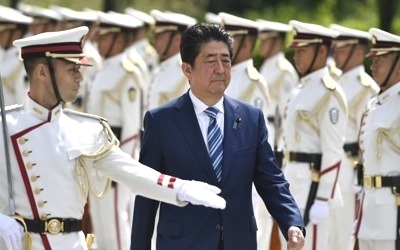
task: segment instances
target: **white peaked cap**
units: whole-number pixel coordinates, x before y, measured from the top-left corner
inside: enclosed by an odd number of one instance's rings
[[[368,32],[350,28],[335,24],[330,24],[330,28],[339,32],[339,36],[333,41],[333,47],[338,48],[354,44],[367,44],[370,40],[371,36]]]
[[[166,31],[180,31],[182,32],[188,28],[196,24],[197,20],[189,16],[180,13],[168,12],[164,12],[157,10],[151,10],[150,14],[153,16],[156,22],[155,24],[155,28],[154,32],[156,33],[160,33]]]
[[[290,47],[299,47],[306,46],[310,44],[323,44],[330,45],[333,39],[339,36],[339,32],[334,30],[317,24],[307,23],[302,22],[295,20],[290,20],[289,25],[295,30],[295,35]]]
[[[393,52],[399,52],[400,50],[400,36],[395,35],[377,28],[371,28],[369,31],[372,37],[372,43],[373,45],[370,51],[367,55],[368,56],[377,56],[382,55]]]
[[[146,24],[150,25],[154,25],[155,23],[155,22],[154,18],[150,15],[144,12],[134,9],[130,7],[127,7],[124,12],[140,20]]]
[[[13,45],[21,49],[21,55],[22,59],[38,57],[47,57],[64,59],[73,63],[87,66],[91,65],[85,58],[82,49],[84,42],[85,35],[86,35],[89,29],[85,26],[75,28],[62,31],[46,32],[13,41]]]
[[[25,15],[15,9],[3,6],[0,6],[0,31],[6,30],[13,29],[17,28],[18,25],[28,25],[33,22],[33,18]]]
[[[121,32],[122,29],[131,30],[136,29],[142,26],[143,26],[144,23],[140,20],[130,15],[114,12],[109,12],[105,13],[103,12],[99,12],[98,15],[98,20],[100,29],[100,33],[102,33],[102,28],[104,31],[107,29],[106,33],[115,32]]]
[[[222,21],[222,18],[217,14],[210,12],[206,12],[206,13],[204,17],[205,21],[208,23],[221,25]]]
[[[247,19],[233,15],[224,12],[220,12],[218,15],[221,17],[222,21],[223,28],[227,31],[233,36],[236,35],[258,35],[259,25],[257,22]]]

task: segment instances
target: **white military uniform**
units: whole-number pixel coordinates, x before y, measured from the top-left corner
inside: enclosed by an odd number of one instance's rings
[[[360,134],[360,149],[362,150],[364,169],[364,198],[363,202],[361,222],[358,235],[359,240],[374,241],[393,241],[392,247],[386,248],[382,246],[381,250],[388,249],[394,249],[394,241],[396,237],[397,218],[398,214],[397,209],[399,205],[396,201],[396,197],[392,192],[391,187],[377,187],[371,186],[371,182],[367,182],[365,176],[397,176],[397,184],[399,183],[400,169],[398,163],[400,160],[400,135],[398,132],[400,128],[400,81],[378,96],[364,116],[363,123]]]
[[[29,89],[27,80],[27,76],[25,72],[24,66],[22,62],[19,58],[19,49],[15,47],[10,47],[4,54],[2,60],[1,74],[3,86],[5,102],[5,105],[19,104],[23,103]]]
[[[341,88],[330,76],[327,68],[325,67],[310,74],[300,79],[300,83],[294,88],[288,102],[284,116],[283,129],[283,133],[285,145],[285,154],[289,154],[289,152],[297,152],[317,154],[322,154],[320,175],[319,180],[319,185],[316,196],[329,201],[334,198],[337,178],[343,155],[343,142],[346,125],[347,109],[345,96]],[[284,173],[286,178],[290,184],[290,190],[303,214],[304,213],[312,179],[312,174],[309,163],[293,162],[288,159],[284,168]],[[313,233],[318,234],[317,243],[317,249],[330,249],[328,245],[328,219],[313,227],[311,222],[306,226],[307,236],[305,243],[305,249],[311,249]],[[313,231],[317,228],[317,232]]]
[[[135,42],[133,45],[137,52],[147,65],[147,71],[149,76],[148,79],[150,79],[153,74],[159,63],[159,57],[156,50],[154,48],[150,43],[148,39],[142,39],[140,40]]]
[[[126,48],[123,52],[108,58],[103,59],[102,64],[102,68],[96,74],[88,90],[86,111],[106,118],[111,127],[120,141],[120,148],[134,158],[138,158],[140,147],[140,133],[142,125],[143,99],[143,86],[145,83],[141,70],[131,61],[137,57],[128,58],[135,51],[130,48]],[[112,249],[127,250],[130,246],[130,242],[131,226],[134,202],[134,197],[126,186],[117,184],[113,186],[109,195],[100,200],[90,196],[89,206],[94,232],[98,236],[96,241],[98,250],[105,249]],[[132,25],[132,28],[138,28],[141,22],[126,14],[104,13],[100,14],[100,22],[115,27],[127,27],[122,24],[114,23],[125,17],[128,21],[133,20],[127,25]],[[100,23],[100,29],[103,29]]]
[[[345,249],[353,232],[353,228],[355,217],[355,195],[354,195],[356,179],[355,170],[355,163],[359,160],[358,156],[347,153],[343,158],[339,173],[338,181],[344,206],[335,206],[331,219],[332,232],[331,246],[336,246],[331,249]],[[364,113],[371,98],[377,94],[379,90],[378,86],[370,76],[366,73],[363,64],[344,73],[339,80],[339,84],[341,85],[346,96],[349,111],[345,137],[345,145],[357,145],[359,129],[361,122],[362,114]]]
[[[232,97],[251,104],[259,108],[263,111],[265,118],[270,114],[269,106],[270,104],[269,99],[269,95],[267,86],[266,82],[264,78],[253,65],[253,59],[249,59],[232,66],[231,72],[231,80],[225,92],[225,94]],[[269,133],[269,140],[271,144],[274,141],[270,141],[271,136]]]
[[[8,48],[0,48],[0,69],[4,95],[4,101],[5,105],[20,104],[24,101],[28,90],[27,78],[22,61],[20,59],[18,48],[11,46]],[[27,26],[32,23],[33,19],[11,8],[3,6],[0,6],[0,33],[5,32],[10,32],[10,36],[19,29],[16,25],[23,26]]]
[[[140,39],[134,42],[133,46],[147,65],[147,71],[149,72],[150,80],[159,62],[159,56],[157,52],[154,47],[150,44],[149,39],[145,38]],[[144,23],[143,26],[147,26],[148,29],[155,25],[155,19],[150,15],[144,12],[134,9],[130,7],[127,7],[124,12],[127,14],[131,15],[140,20]]]
[[[23,106],[11,109],[7,114],[12,175],[16,213],[27,219],[41,219],[57,217],[63,218],[82,219],[86,197],[89,186],[105,176],[128,185],[132,192],[138,193],[178,205],[175,190],[154,184],[159,180],[160,174],[134,160],[116,146],[112,146],[107,154],[91,158],[82,158],[86,154],[92,154],[101,148],[110,138],[106,134],[100,118],[64,110],[61,104],[49,111],[28,98]],[[53,235],[49,233],[45,234],[30,233],[32,240],[32,249],[38,250],[43,249],[87,249],[83,233],[78,231],[69,233]],[[0,150],[0,212],[7,215],[9,211],[7,177],[4,150]],[[0,237],[0,249],[6,249],[3,244]],[[77,164],[79,160],[84,160],[84,165]],[[3,146],[3,133],[1,133],[0,139]],[[93,178],[92,173],[96,173],[97,178]]]
[[[287,100],[293,88],[297,83],[299,79],[296,71],[293,66],[285,57],[284,53],[281,52],[265,60],[264,61],[260,68],[260,74],[267,80],[266,82],[268,87],[270,108],[270,116],[272,113],[274,120],[277,114],[282,118]],[[281,140],[275,137],[276,135],[275,128],[272,120],[269,127],[269,135],[275,138],[274,142],[278,142],[277,148],[278,147],[282,146]]]
[[[181,58],[179,53],[161,62],[158,68],[155,72],[152,80],[149,87],[149,95],[146,107],[146,111],[157,107],[181,95],[186,92],[189,88],[188,80],[183,73],[181,67]]]
[[[375,249],[386,250],[399,249],[395,242],[400,240],[399,222],[400,192],[400,168],[399,164],[400,158],[400,111],[399,107],[400,103],[400,82],[397,82],[379,94],[370,104],[362,119],[362,124],[360,130],[359,143],[363,161],[364,171],[364,195],[362,203],[362,207],[360,223],[358,231],[359,246],[360,250],[371,250]],[[400,37],[376,28],[371,28],[368,32],[376,38],[370,51],[368,56],[380,56],[389,53],[399,53],[400,49]],[[388,74],[398,80],[398,76],[396,71],[397,67],[393,70]],[[381,87],[388,82],[379,83]],[[398,63],[398,60],[391,62]],[[391,47],[386,45],[391,43]],[[382,67],[378,64],[377,68]]]
[[[260,68],[260,74],[269,81],[266,81],[270,98],[270,113],[268,119],[269,127],[269,134],[274,140],[273,146],[279,150],[283,150],[282,131],[282,123],[284,108],[291,91],[298,81],[298,75],[292,64],[286,59],[283,52],[280,52],[275,55],[265,60],[264,61]],[[262,202],[258,202],[254,209],[258,227],[260,229],[257,231],[258,237],[257,247],[261,250],[268,249],[270,246],[273,222],[272,218],[265,206]],[[278,132],[276,130],[278,126]]]

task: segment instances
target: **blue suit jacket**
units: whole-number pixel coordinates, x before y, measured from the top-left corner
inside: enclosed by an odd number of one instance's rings
[[[226,210],[218,210],[190,204],[184,207],[179,207],[137,196],[135,204],[132,231],[131,249],[139,250],[150,249],[157,208],[160,204],[159,221],[157,227],[157,249],[216,250],[222,231],[225,249],[256,249],[256,232],[257,228],[253,212],[252,201],[252,182],[256,188],[271,214],[275,218],[286,237],[288,228],[292,225],[303,226],[303,221],[299,210],[289,191],[289,186],[277,164],[272,150],[267,140],[268,134],[262,112],[252,106],[225,96],[224,101],[224,133],[222,178],[220,183],[217,181],[189,94],[187,93],[165,105],[146,113],[144,121],[144,133],[140,158],[141,162],[163,173],[184,179],[202,181],[220,187],[222,191],[220,195],[226,199]],[[241,121],[235,129],[233,125],[241,117]]]

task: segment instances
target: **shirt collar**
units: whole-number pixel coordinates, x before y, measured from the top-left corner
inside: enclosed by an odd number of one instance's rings
[[[196,116],[197,116],[202,113],[209,107],[205,104],[193,94],[192,90],[190,88],[189,93],[189,95],[193,104]],[[222,95],[222,98],[212,107],[216,107],[221,113],[224,113],[224,109],[223,102],[224,98]]]

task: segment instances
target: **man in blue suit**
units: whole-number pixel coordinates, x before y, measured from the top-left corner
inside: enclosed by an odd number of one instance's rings
[[[186,179],[198,180],[220,187],[222,191],[220,195],[226,200],[226,210],[217,210],[189,205],[183,208],[176,207],[138,196],[135,201],[131,248],[137,250],[150,250],[157,209],[160,205],[157,229],[157,249],[210,250],[226,250],[245,249],[253,250],[257,249],[256,236],[257,226],[255,221],[252,204],[252,182],[256,188],[271,214],[277,222],[288,243],[289,249],[301,249],[304,243],[304,226],[300,212],[289,190],[289,186],[277,164],[272,150],[268,142],[268,134],[262,110],[226,96],[224,92],[230,81],[233,39],[226,31],[213,24],[201,24],[188,28],[184,33],[181,43],[182,70],[190,82],[190,89],[182,96],[162,106],[146,113],[144,121],[144,131],[140,162],[164,173]],[[223,144],[218,148],[219,143],[210,139],[209,125]],[[209,107],[213,107],[217,112],[216,117],[209,117]],[[160,178],[158,183],[165,184],[164,180]],[[218,152],[218,156],[214,157],[213,152]],[[221,164],[214,167],[215,161]]]

